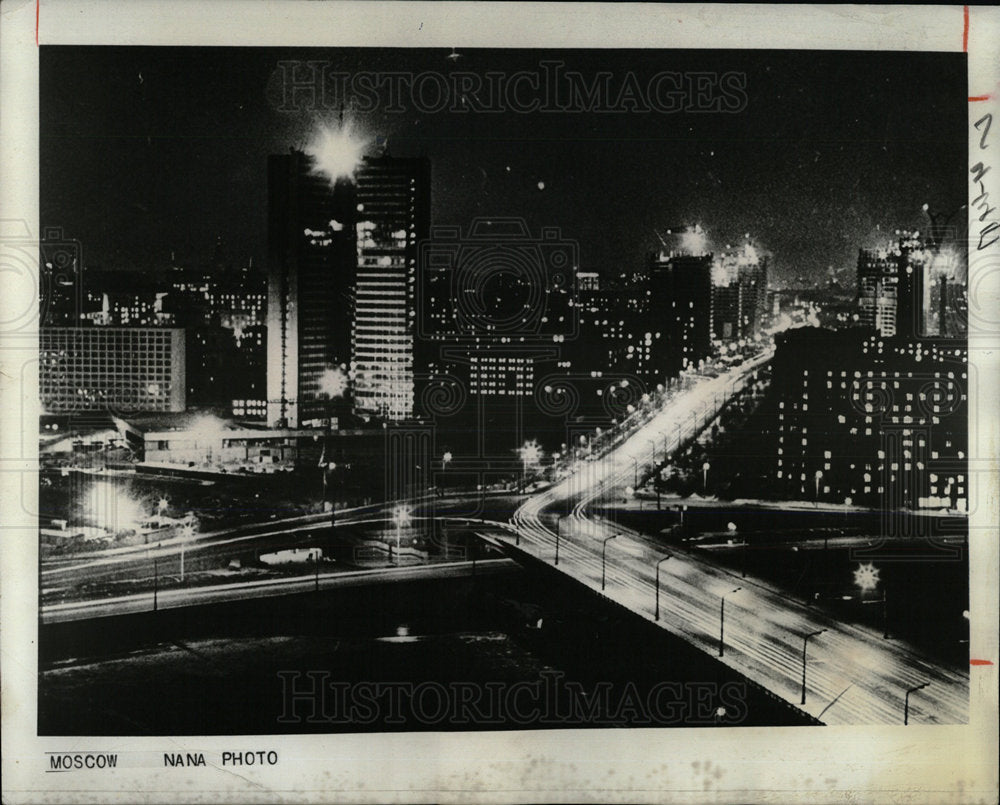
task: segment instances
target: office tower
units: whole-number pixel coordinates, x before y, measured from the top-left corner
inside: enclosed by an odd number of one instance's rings
[[[713,258],[711,254],[692,255],[661,252],[652,256],[650,263],[650,315],[664,323],[668,341],[666,375],[672,376],[685,369],[695,366],[711,353],[713,292],[712,274]]]
[[[920,338],[927,335],[926,319],[930,305],[930,286],[926,278],[930,265],[931,254],[917,232],[897,231],[898,241],[887,249],[859,251],[858,264],[858,298],[862,325],[878,330],[885,337],[899,336],[909,338]]]
[[[325,373],[350,361],[350,290],[354,272],[354,236],[355,206],[354,189],[348,180],[333,182],[315,170],[312,158],[301,152],[293,151],[286,155],[273,155],[268,158],[268,193],[267,418],[269,425],[289,427],[320,423],[330,415],[331,402],[322,386]]]
[[[725,252],[716,259],[712,271],[713,294],[712,325],[713,338],[725,342],[751,338],[757,333],[766,315],[767,309],[767,258],[760,256],[748,242],[741,249]]]
[[[909,338],[920,338],[926,334],[925,323],[925,315],[929,306],[929,286],[926,281],[929,253],[918,233],[902,232],[898,244],[898,283],[896,329],[897,335]]]
[[[353,294],[353,314],[351,334],[351,369],[355,413],[364,416],[377,416],[393,422],[413,418],[416,375],[416,289],[418,245],[429,234],[430,212],[430,162],[423,158],[405,159],[383,156],[365,159],[356,172],[356,267]]]
[[[890,337],[896,334],[898,279],[898,265],[897,255],[889,249],[870,250],[862,249],[859,253],[857,268],[859,319],[862,326],[878,330],[883,336]]]

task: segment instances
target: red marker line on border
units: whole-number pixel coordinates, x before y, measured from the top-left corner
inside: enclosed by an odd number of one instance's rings
[[[970,666],[988,666],[993,665],[993,662],[989,660],[979,659],[970,659]]]
[[[976,102],[985,101],[989,100],[992,96],[988,94],[987,95],[971,96],[967,97],[969,102]]]
[[[40,4],[40,0],[36,0],[36,48],[39,44],[39,26]]]
[[[963,38],[963,52],[968,52],[969,17],[969,9],[968,5],[963,6],[964,11],[963,13],[964,17]]]

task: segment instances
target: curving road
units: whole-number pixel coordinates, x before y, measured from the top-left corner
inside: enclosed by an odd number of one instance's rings
[[[577,471],[553,488],[528,500],[511,518],[515,531],[503,537],[538,559],[554,564],[558,550],[558,570],[597,590],[601,590],[603,553],[604,595],[652,621],[657,617],[656,566],[660,562],[659,624],[827,724],[902,724],[906,690],[930,683],[909,696],[910,724],[965,723],[968,718],[969,675],[935,663],[900,641],[883,639],[879,632],[838,621],[819,610],[802,605],[759,580],[741,578],[674,546],[667,550],[642,534],[594,517],[588,509],[596,502],[619,498],[654,457],[672,453],[715,417],[720,406],[746,383],[752,371],[771,359],[769,352],[719,377],[699,379],[673,396],[651,417],[631,423],[633,429],[597,460],[583,462]],[[804,636],[813,635],[808,641],[806,703],[801,705]]]

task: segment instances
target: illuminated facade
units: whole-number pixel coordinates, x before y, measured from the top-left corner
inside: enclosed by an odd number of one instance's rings
[[[860,324],[876,330],[886,338],[896,335],[896,306],[898,290],[898,264],[893,254],[887,250],[860,250],[857,269]]]
[[[905,339],[866,335],[861,331],[829,331],[806,328],[779,336],[772,387],[778,398],[777,452],[773,483],[785,497],[896,508],[967,510],[967,371],[965,347],[954,341]]]
[[[927,280],[932,256],[917,232],[897,232],[898,241],[889,248],[876,250],[860,250],[857,269],[859,314],[861,325],[877,330],[884,337],[900,336],[910,338],[919,338],[928,334],[926,323],[931,301],[931,287]]]
[[[268,158],[268,195],[267,422],[274,427],[298,427],[300,423],[322,420],[330,404],[320,386],[325,371],[349,361],[350,288],[354,272],[354,193],[349,181],[338,181],[335,185],[314,170],[313,158],[296,150],[286,155],[274,155]]]
[[[740,250],[726,253],[719,256],[713,266],[712,336],[714,340],[729,342],[753,337],[758,331],[767,314],[767,258],[759,256],[749,245]]]
[[[40,396],[43,409],[50,413],[99,410],[177,412],[185,410],[185,331],[176,328],[90,327],[43,327],[40,332],[39,351],[39,374]]]
[[[356,269],[353,292],[353,313],[351,335],[351,371],[355,412],[361,416],[373,415],[393,422],[413,418],[415,394],[416,302],[415,297],[419,241],[428,236],[430,216],[430,162],[424,159],[403,159],[380,157],[366,159],[356,172]]]

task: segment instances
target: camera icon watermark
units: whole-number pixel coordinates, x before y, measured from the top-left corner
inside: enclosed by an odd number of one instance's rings
[[[37,336],[38,326],[71,322],[80,315],[82,287],[82,248],[80,242],[65,237],[61,228],[46,228],[40,240],[34,236],[27,221],[16,219],[0,220],[0,274],[4,287],[5,304],[0,315],[0,329],[6,336],[19,335]]]
[[[516,348],[556,343],[576,337],[579,328],[576,283],[580,249],[576,241],[564,237],[559,227],[542,227],[536,238],[523,218],[482,218],[474,220],[465,234],[457,227],[435,227],[429,239],[420,244],[418,267],[419,278],[418,317],[421,338],[439,342],[477,344],[488,342]]]

